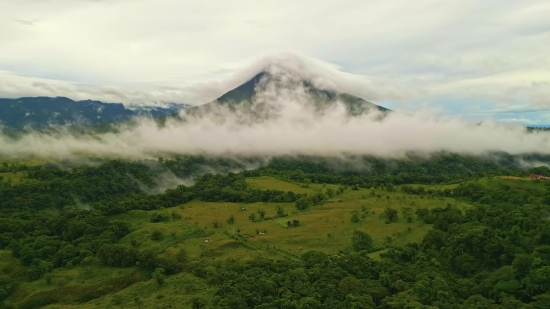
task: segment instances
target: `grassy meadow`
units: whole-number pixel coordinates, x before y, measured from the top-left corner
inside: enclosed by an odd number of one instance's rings
[[[448,198],[433,198],[379,190],[372,191],[365,189],[354,190],[348,189],[342,194],[334,197],[322,205],[312,207],[305,211],[298,211],[292,203],[220,203],[195,200],[180,206],[152,211],[131,211],[113,218],[128,222],[134,231],[121,240],[126,243],[138,242],[140,248],[154,248],[168,253],[177,251],[177,248],[185,248],[191,259],[205,259],[216,260],[230,258],[253,258],[257,256],[286,257],[298,257],[301,253],[313,250],[333,254],[345,250],[350,246],[352,232],[357,229],[369,233],[377,245],[389,242],[396,244],[405,244],[411,242],[420,242],[431,226],[416,219],[409,224],[401,215],[402,208],[410,209],[444,207],[448,204],[464,209],[470,206]],[[269,177],[247,178],[247,183],[254,187],[263,189],[272,188],[292,191],[296,193],[311,193],[323,190],[323,186],[318,184],[310,184],[307,188],[303,185],[291,183]],[[388,224],[381,215],[387,206],[400,211],[400,218],[395,222]],[[171,218],[175,212],[181,219],[155,223],[150,222],[150,217],[156,213],[163,214]],[[151,240],[151,233],[156,230],[160,231],[165,237],[158,241]],[[277,205],[283,208],[286,216],[277,218],[276,209]],[[299,227],[288,227],[287,222],[295,220],[301,222]],[[351,222],[353,212],[359,213],[359,222]],[[261,220],[259,214],[260,209],[265,210],[265,219]],[[230,216],[234,217],[233,225],[227,222]],[[250,214],[255,214],[255,221],[249,220]]]
[[[25,173],[23,172],[2,172],[4,173],[0,173],[0,180],[7,182],[11,182],[13,184],[19,184],[21,181],[23,177],[24,179]]]

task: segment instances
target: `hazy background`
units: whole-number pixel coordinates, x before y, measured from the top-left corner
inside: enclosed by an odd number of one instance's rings
[[[318,85],[327,84],[324,76],[329,75],[332,69],[294,58],[292,62],[285,61],[284,67],[273,63],[267,67],[274,78],[266,79],[259,83],[253,105],[236,105],[236,110],[231,110],[224,105],[216,105],[207,113],[188,114],[188,110],[181,111],[181,116],[185,121],[169,119],[162,128],[153,119],[143,118],[134,125],[121,125],[116,133],[85,135],[75,135],[63,130],[53,134],[29,133],[15,139],[0,134],[0,156],[20,158],[31,156],[42,156],[62,159],[83,156],[101,156],[140,159],[187,154],[196,155],[201,154],[221,156],[254,156],[265,157],[281,155],[313,155],[317,156],[372,155],[383,157],[404,157],[407,152],[429,155],[441,151],[463,154],[489,155],[493,152],[506,152],[513,155],[535,153],[550,154],[550,132],[528,132],[525,127],[499,124],[493,121],[486,121],[479,123],[468,122],[455,117],[442,117],[426,111],[413,113],[393,112],[384,115],[374,112],[355,117],[349,117],[343,104],[336,102],[327,110],[317,111],[315,101],[299,80],[305,78],[303,66],[311,66],[312,71],[320,73],[309,77]],[[348,83],[334,83],[326,86],[331,88],[350,87],[354,85],[353,80]]]
[[[409,111],[432,109],[441,115],[457,115],[468,120],[494,119],[501,122],[520,124],[550,124],[550,2],[542,0],[437,1],[433,0],[349,1],[256,1],[230,0],[221,2],[162,0],[0,0],[0,97],[38,96],[67,96],[74,99],[96,99],[109,102],[142,103],[165,101],[198,104],[205,103],[244,81],[247,75],[237,73],[268,54],[290,52],[311,57],[354,81],[353,94],[387,107]]]

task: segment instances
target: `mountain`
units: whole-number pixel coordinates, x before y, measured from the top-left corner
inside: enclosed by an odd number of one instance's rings
[[[118,103],[106,103],[91,100],[75,101],[65,97],[24,97],[16,99],[0,99],[0,123],[2,126],[14,129],[20,129],[29,126],[35,128],[43,128],[52,125],[101,125],[124,121],[128,120],[136,116],[148,116],[159,117],[176,113],[183,108],[189,107],[189,105],[171,104],[166,107],[145,106],[145,107],[128,108],[122,104]]]
[[[259,119],[270,115],[260,107],[271,104],[269,100],[257,100],[258,92],[268,88],[275,91],[275,97],[294,86],[299,86],[304,89],[315,106],[316,110],[321,111],[333,105],[338,101],[344,104],[349,115],[358,115],[373,110],[388,112],[389,110],[358,97],[345,93],[340,93],[335,91],[320,89],[308,81],[302,79],[289,81],[281,77],[281,73],[275,74],[266,71],[262,71],[243,84],[228,92],[212,102],[194,107],[183,104],[170,104],[166,107],[144,106],[129,108],[119,103],[106,103],[91,100],[75,101],[65,97],[24,97],[16,99],[0,99],[0,126],[16,131],[28,127],[39,129],[53,126],[65,126],[76,127],[111,129],[110,124],[125,122],[137,116],[153,116],[161,125],[168,118],[180,119],[178,111],[186,108],[190,114],[215,115],[219,106],[227,107],[231,110],[256,104],[255,108],[251,109],[252,113]]]
[[[324,109],[334,104],[338,101],[344,103],[349,115],[358,115],[368,111],[375,110],[382,112],[387,112],[391,110],[346,93],[341,93],[334,91],[320,89],[316,87],[310,82],[303,80],[288,82],[284,85],[298,85],[304,88],[311,97],[317,108],[320,110]],[[233,109],[244,104],[252,104],[257,95],[258,90],[266,87],[273,83],[276,87],[286,87],[280,83],[279,77],[263,70],[245,83],[230,91],[224,94],[215,101],[197,107],[203,110],[219,105],[226,106]]]

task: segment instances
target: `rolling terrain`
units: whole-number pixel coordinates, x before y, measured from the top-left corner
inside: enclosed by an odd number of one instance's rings
[[[471,297],[454,280],[472,280],[487,285],[483,299],[491,299],[503,291],[525,301],[544,304],[545,299],[523,297],[528,288],[539,294],[544,287],[535,288],[531,280],[538,280],[534,272],[544,272],[544,266],[533,266],[531,272],[504,276],[501,272],[531,245],[531,257],[546,262],[544,219],[532,215],[544,211],[548,194],[547,182],[524,179],[528,171],[516,170],[514,178],[503,170],[490,175],[457,177],[442,182],[411,175],[411,181],[402,182],[404,178],[384,176],[344,176],[317,162],[281,159],[264,168],[225,175],[206,174],[198,177],[192,187],[179,186],[157,195],[145,194],[138,189],[163,173],[161,167],[113,160],[97,167],[74,167],[68,171],[36,161],[22,162],[5,162],[0,194],[5,198],[17,194],[10,203],[3,203],[0,218],[0,289],[4,307],[9,308],[236,308],[251,308],[270,303],[275,307],[287,302],[302,306],[306,298],[298,296],[302,288],[315,290],[316,279],[302,287],[294,286],[281,278],[305,273],[314,277],[317,268],[345,273],[328,275],[336,281],[334,301],[324,306],[346,308],[345,299],[366,294],[370,297],[355,300],[367,308],[386,308],[396,300],[417,306],[432,304],[442,308],[447,301],[469,303]],[[256,276],[259,270],[271,273],[270,277],[264,274],[258,279],[298,294],[284,296],[268,289],[263,296],[248,295],[255,287],[241,286],[234,299],[221,296],[227,288],[223,282],[237,282]],[[179,175],[200,172],[204,165],[230,168],[231,161],[194,158],[158,161]],[[419,291],[419,282],[412,274],[424,276],[425,272],[447,282],[451,299],[426,299]],[[63,191],[79,197],[77,203],[59,200],[47,207],[42,204],[50,199],[43,187],[55,197],[58,184],[64,183]],[[472,237],[488,246],[486,251],[464,246],[460,243]],[[347,291],[347,281],[357,279],[356,284],[365,294]],[[455,250],[466,250],[471,258],[466,264],[457,258]],[[531,226],[530,230],[517,230],[516,219]],[[25,187],[44,195],[34,204],[32,190],[27,195]],[[523,241],[513,240],[509,230],[517,231]],[[392,274],[389,285],[383,282],[386,273]],[[529,233],[539,235],[528,243]],[[547,168],[537,168],[535,172],[547,172]],[[504,251],[499,246],[516,246]],[[326,182],[318,181],[316,177],[325,177]],[[521,253],[498,257],[515,251]]]
[[[447,198],[426,198],[394,191],[364,189],[356,190],[348,189],[319,206],[315,206],[306,211],[298,211],[292,203],[237,203],[193,201],[178,206],[152,211],[134,210],[111,218],[128,223],[132,232],[120,240],[121,244],[130,245],[136,242],[139,249],[152,249],[166,256],[175,256],[182,248],[187,254],[188,262],[198,261],[206,267],[227,259],[244,260],[263,258],[299,260],[302,254],[309,251],[318,251],[334,256],[350,249],[353,230],[361,230],[371,235],[376,246],[382,250],[388,245],[402,245],[412,242],[419,243],[432,226],[416,219],[409,223],[404,218],[387,225],[381,215],[385,208],[392,206],[401,213],[403,208],[425,208],[430,209],[451,203],[464,211],[470,205]],[[65,293],[70,290],[72,295],[61,297],[58,302],[71,304],[84,301],[88,291],[95,291],[101,287],[109,286],[119,278],[138,276],[139,270],[132,268],[107,268],[93,264],[71,268],[56,269],[47,277],[20,285],[17,292],[7,302],[18,303],[22,307],[49,293]],[[190,274],[182,273],[168,278],[165,287],[159,287],[153,279],[135,278],[137,282],[115,293],[117,286],[106,295],[89,301],[81,308],[92,308],[118,305],[123,306],[134,305],[136,296],[146,308],[163,308],[164,304],[189,302],[194,296],[208,297],[213,291],[204,280]],[[270,177],[251,177],[246,180],[251,187],[262,189],[273,189],[304,193],[321,192],[326,186],[317,184],[306,187],[302,184],[289,182]],[[22,276],[27,270],[23,267],[10,267],[19,263],[12,258],[10,252],[3,250],[1,254],[3,263],[2,274],[15,277]],[[151,218],[157,214],[169,217],[167,221],[152,223]],[[159,230],[163,236],[161,240],[151,240],[151,233]],[[285,215],[277,218],[276,209],[277,205],[283,208]],[[286,222],[298,220],[301,225],[289,228]],[[358,223],[350,220],[354,212],[361,214]],[[261,208],[266,211],[265,218],[261,220],[258,212]],[[231,225],[225,221],[233,215],[236,220]],[[259,217],[252,222],[249,218],[252,213]],[[45,308],[66,308],[58,304]],[[220,227],[214,228],[214,222],[220,222]],[[329,185],[333,189],[337,190],[337,185]],[[377,251],[370,256],[377,256]]]

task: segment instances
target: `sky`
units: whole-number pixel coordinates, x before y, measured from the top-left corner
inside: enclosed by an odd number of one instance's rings
[[[231,0],[220,1],[188,0],[0,0],[0,97],[53,96],[61,95],[76,99],[96,99],[109,102],[151,104],[161,102],[200,104],[208,102],[248,79],[269,59],[280,61],[300,59],[311,65],[307,69],[321,67],[325,77],[334,77],[343,89],[377,104],[404,111],[432,110],[442,115],[450,115],[473,121],[492,119],[505,123],[521,125],[550,125],[550,0],[463,0],[459,1],[407,0],[372,1],[368,0],[326,1],[263,0],[259,1]]]

